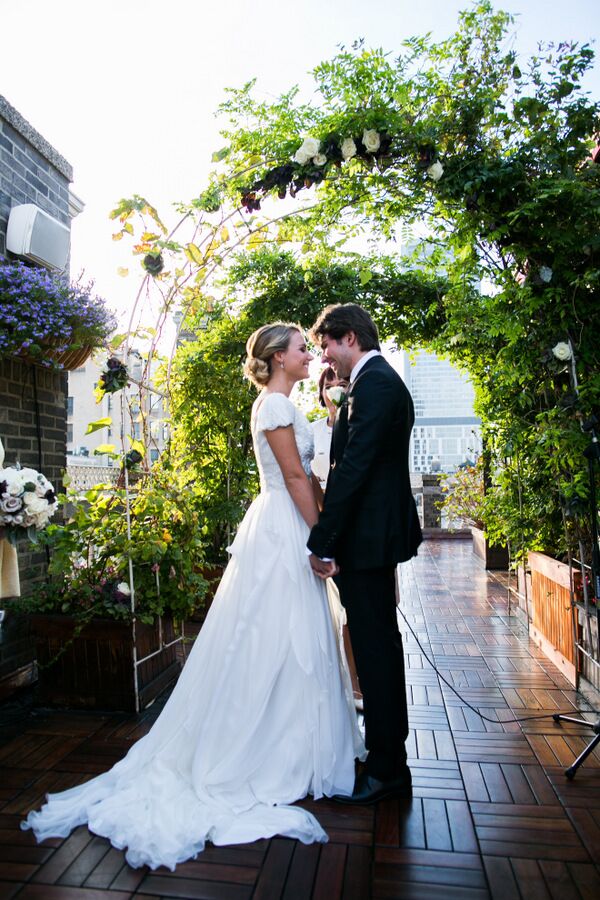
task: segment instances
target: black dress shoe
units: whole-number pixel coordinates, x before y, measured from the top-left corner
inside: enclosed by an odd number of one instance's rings
[[[387,797],[394,796],[401,798],[412,798],[412,781],[410,771],[408,767],[402,775],[387,781],[381,781],[365,772],[360,773],[356,779],[352,795],[335,795],[331,798],[340,803],[349,804],[369,805]]]

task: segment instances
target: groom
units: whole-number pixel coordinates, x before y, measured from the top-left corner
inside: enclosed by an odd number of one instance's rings
[[[381,355],[377,329],[367,311],[352,303],[325,307],[311,330],[311,337],[322,350],[322,362],[331,366],[339,378],[349,379],[349,392],[338,411],[332,434],[331,465],[322,512],[308,539],[312,569],[322,578],[333,573],[336,563],[340,571],[335,578],[346,613],[359,682],[363,696],[367,758],[364,770],[358,775],[352,796],[335,798],[343,802],[368,804],[390,795],[410,797],[412,793],[411,773],[406,763],[405,741],[408,735],[408,726],[403,646],[396,619],[395,565],[416,555],[422,536],[414,499],[411,492],[408,461],[409,441],[414,419],[413,401],[401,378]]]

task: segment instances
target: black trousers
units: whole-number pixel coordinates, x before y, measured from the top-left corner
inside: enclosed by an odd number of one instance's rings
[[[366,746],[369,752],[366,764],[367,773],[380,780],[389,780],[402,771],[406,763],[405,741],[408,735],[408,723],[403,645],[397,622],[396,605],[395,567],[353,571],[345,568],[335,578],[340,594],[341,601],[346,610],[349,630],[358,678],[363,696]]]

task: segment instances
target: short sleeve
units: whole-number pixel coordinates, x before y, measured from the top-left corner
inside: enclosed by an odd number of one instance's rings
[[[257,431],[273,430],[280,427],[286,427],[293,424],[295,416],[295,405],[286,397],[280,393],[272,393],[266,395],[261,403],[257,413],[256,422]]]

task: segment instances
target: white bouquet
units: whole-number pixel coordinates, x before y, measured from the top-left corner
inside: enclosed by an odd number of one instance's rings
[[[4,528],[7,539],[14,544],[16,540],[17,530],[24,529],[31,540],[35,541],[36,532],[44,528],[59,506],[53,486],[44,475],[31,468],[5,467],[0,469],[0,528]]]

